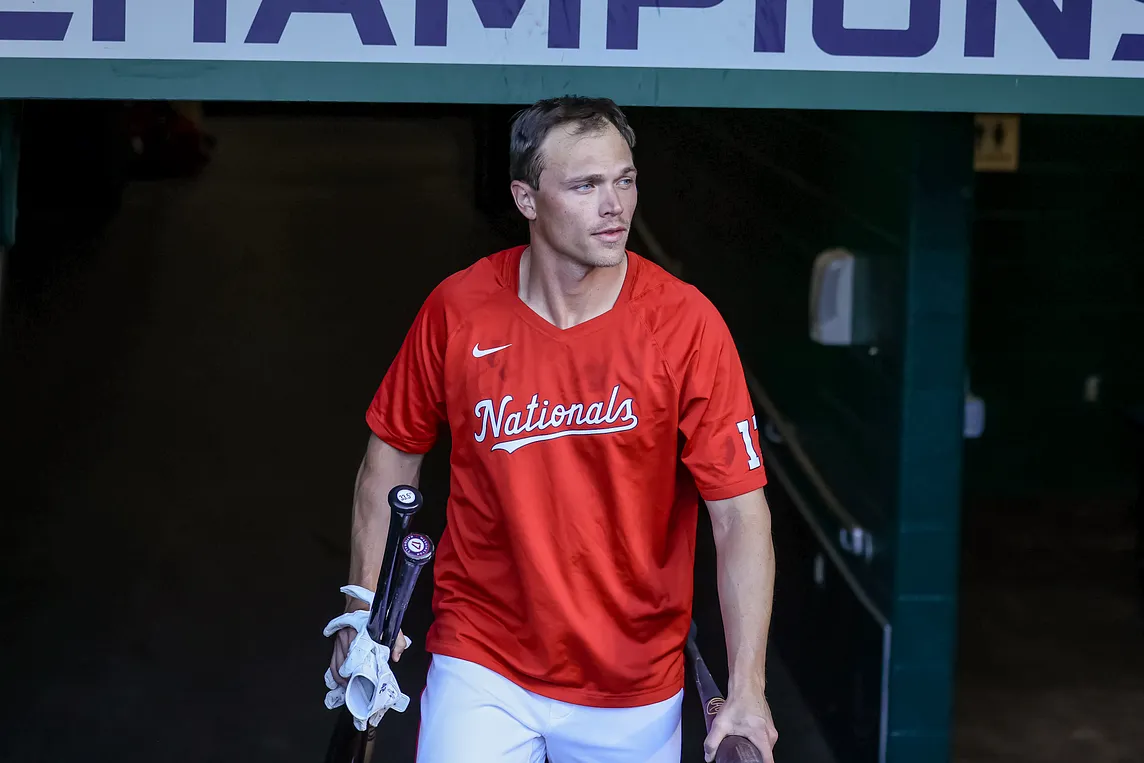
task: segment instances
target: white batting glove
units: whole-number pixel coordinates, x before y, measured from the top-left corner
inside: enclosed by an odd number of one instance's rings
[[[325,698],[326,708],[333,709],[345,704],[353,717],[355,727],[363,732],[368,724],[376,727],[385,713],[391,708],[403,713],[409,703],[409,697],[401,692],[396,679],[389,666],[390,649],[370,639],[366,628],[370,614],[367,609],[342,614],[329,622],[322,633],[328,637],[347,627],[353,628],[357,634],[351,642],[346,658],[339,669],[340,676],[349,680],[346,687],[339,685],[328,667],[325,674],[325,684],[329,690]],[[374,593],[359,586],[343,586],[341,592],[372,605]],[[406,647],[412,642],[406,637]]]

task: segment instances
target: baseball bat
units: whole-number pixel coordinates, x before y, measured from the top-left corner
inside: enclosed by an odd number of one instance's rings
[[[391,599],[391,588],[399,547],[415,513],[421,509],[423,501],[422,495],[416,488],[406,485],[397,485],[388,493],[388,501],[390,509],[390,522],[376,591],[367,626],[367,631],[374,642],[381,643],[381,634]]]
[[[391,489],[387,497],[390,510],[390,521],[378,579],[367,625],[367,633],[376,643],[382,643],[381,635],[389,607],[391,586],[399,550],[406,530],[410,524],[414,515],[423,505],[422,495],[416,488],[408,485],[397,485]],[[353,724],[353,717],[344,706],[339,714],[327,749],[325,763],[365,763],[369,760],[376,729],[367,725],[367,731],[359,731]]]
[[[418,533],[411,533],[402,540],[400,551],[400,559],[393,577],[391,591],[392,595],[379,642],[392,650],[395,643],[414,588],[421,570],[434,555],[434,544],[428,536]],[[376,727],[367,725],[366,730],[359,733],[362,738],[360,758],[355,758],[352,763],[367,763],[371,759],[376,735]]]
[[[724,704],[725,699],[709,670],[696,644],[697,625],[692,621],[686,647],[686,652],[690,662],[697,690],[703,707],[706,729],[710,732],[715,716]],[[715,763],[763,763],[764,759],[759,749],[746,738],[741,736],[726,736],[716,750]]]
[[[392,649],[398,635],[403,618],[421,570],[432,559],[435,550],[433,542],[428,536],[418,533],[411,533],[404,538],[401,545],[401,560],[396,570],[392,587],[392,598],[381,635],[380,643]]]

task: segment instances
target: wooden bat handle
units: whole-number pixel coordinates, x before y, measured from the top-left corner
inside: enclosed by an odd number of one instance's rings
[[[723,705],[724,699],[699,650],[696,642],[697,628],[693,620],[686,644],[686,653],[692,665],[696,685],[703,707],[706,728],[709,733],[717,714]],[[715,763],[761,763],[765,760],[758,748],[745,737],[733,735],[724,738],[716,751]]]
[[[763,763],[764,759],[760,751],[747,739],[741,736],[729,736],[724,738],[716,752],[715,763]]]

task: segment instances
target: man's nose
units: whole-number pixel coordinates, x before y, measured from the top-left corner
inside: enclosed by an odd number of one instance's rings
[[[623,205],[619,195],[614,188],[609,186],[602,196],[600,210],[602,215],[619,215],[623,210]]]

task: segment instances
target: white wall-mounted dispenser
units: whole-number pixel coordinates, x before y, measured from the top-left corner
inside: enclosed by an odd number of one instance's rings
[[[812,340],[823,345],[848,345],[865,344],[870,341],[870,328],[866,313],[868,299],[862,263],[853,253],[843,248],[833,248],[820,253],[814,261],[810,287],[810,335]]]

